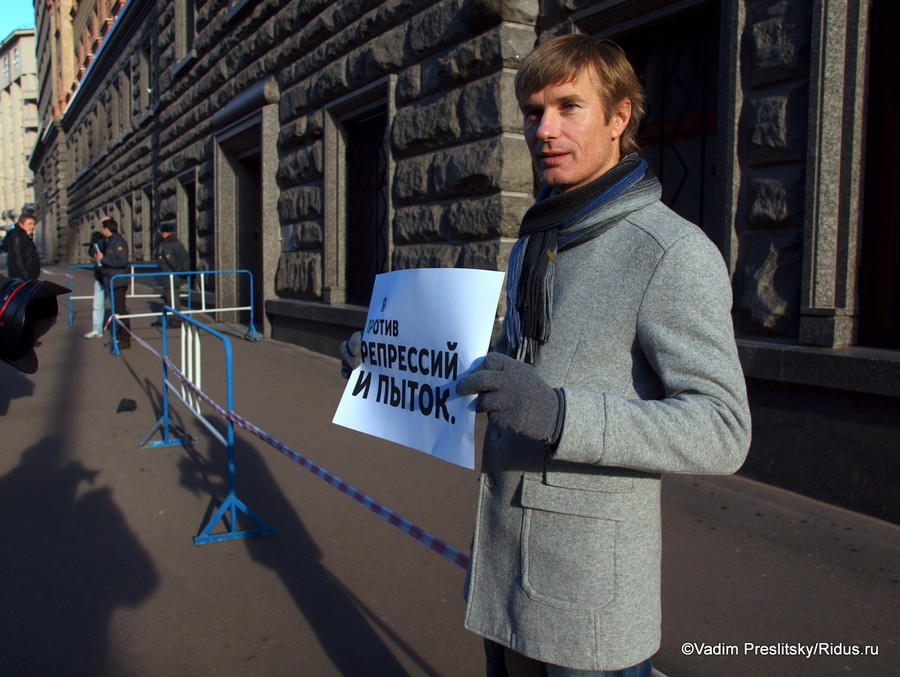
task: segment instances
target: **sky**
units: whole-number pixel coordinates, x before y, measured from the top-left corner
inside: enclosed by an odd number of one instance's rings
[[[33,0],[2,0],[3,7],[0,10],[0,40],[4,39],[14,30],[24,28],[34,28],[35,24],[33,4]]]

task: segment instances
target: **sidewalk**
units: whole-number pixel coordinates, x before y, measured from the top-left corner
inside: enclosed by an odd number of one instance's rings
[[[176,422],[197,438],[187,447],[138,448],[161,414],[161,367],[157,358],[137,344],[116,358],[99,341],[81,338],[90,328],[90,301],[78,302],[74,327],[67,327],[64,312],[38,349],[40,369],[28,377],[0,363],[0,513],[3,517],[3,574],[0,591],[3,675],[230,676],[434,675],[461,677],[483,674],[480,639],[463,629],[463,571],[382,520],[248,433],[236,431],[237,494],[255,514],[279,531],[275,535],[195,546],[193,540],[227,491],[226,449],[179,404],[172,405]],[[664,480],[664,639],[655,663],[669,677],[894,674],[898,660],[900,528],[743,479],[684,476]],[[476,473],[329,423],[344,387],[336,359],[275,341],[242,341],[240,328],[224,326],[234,351],[235,411],[293,449],[451,545],[467,553],[474,512]],[[204,389],[224,406],[220,347],[204,344]],[[132,321],[135,334],[159,350],[161,337],[148,318]],[[831,654],[807,658],[780,654],[818,643]],[[859,645],[877,647],[878,656],[843,655]],[[123,397],[137,402],[136,411],[115,413]],[[74,284],[77,294],[89,293],[88,276]]]

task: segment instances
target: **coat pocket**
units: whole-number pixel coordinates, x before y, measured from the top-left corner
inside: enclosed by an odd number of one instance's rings
[[[544,478],[546,483],[552,486],[594,492],[627,493],[635,491],[635,477],[649,477],[649,475],[635,470],[604,466],[584,465],[586,464],[552,461],[545,464]]]
[[[522,557],[522,578],[524,590],[532,599],[555,607],[588,610],[598,609],[610,604],[615,594],[616,566],[616,547],[622,520],[617,514],[615,503],[608,494],[546,485],[539,480],[525,475],[522,481],[521,501],[523,508]]]

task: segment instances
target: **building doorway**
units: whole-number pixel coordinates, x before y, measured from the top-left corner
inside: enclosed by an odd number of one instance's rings
[[[220,307],[253,305],[256,319],[262,314],[264,296],[261,282],[263,274],[262,219],[262,152],[260,124],[252,122],[231,130],[231,134],[220,134],[217,170],[217,270],[249,270],[253,276],[253,297],[245,274],[222,277],[216,296]],[[245,323],[250,321],[250,312],[243,311],[234,317],[234,321]]]
[[[626,52],[645,86],[647,99],[647,115],[639,135],[639,142],[644,150],[644,156],[660,180],[663,187],[662,201],[680,215],[701,227],[714,242],[721,245],[723,238],[715,200],[717,145],[719,23],[719,7],[717,3],[673,17],[668,21],[616,39]]]
[[[346,132],[347,172],[346,208],[347,222],[346,286],[348,303],[368,305],[376,275],[389,270],[389,228],[387,218],[387,170],[388,164],[384,141],[387,125],[387,110],[380,109],[363,118],[344,122]]]
[[[860,318],[859,341],[862,345],[900,349],[900,226],[900,191],[900,94],[900,57],[894,44],[895,30],[900,24],[900,4],[886,0],[873,2],[870,20],[870,40],[868,106],[864,203],[860,279]]]

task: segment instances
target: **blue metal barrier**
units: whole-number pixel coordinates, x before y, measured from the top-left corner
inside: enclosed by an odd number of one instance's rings
[[[194,539],[196,545],[218,541],[272,534],[277,530],[267,525],[248,508],[237,496],[235,486],[235,447],[234,424],[230,419],[226,421],[226,432],[224,436],[207,420],[200,410],[200,399],[195,391],[199,391],[201,362],[200,355],[201,335],[205,334],[220,340],[224,347],[225,367],[226,407],[233,412],[233,355],[230,340],[224,335],[204,325],[188,315],[177,311],[169,306],[164,306],[162,317],[163,326],[162,345],[163,412],[161,418],[141,443],[141,447],[169,446],[187,443],[191,438],[170,419],[169,390],[228,448],[228,493],[222,504]],[[182,368],[178,370],[169,358],[167,329],[170,314],[181,319]],[[252,529],[237,529],[239,513],[244,515],[258,526]],[[169,368],[176,370],[182,383],[181,394],[169,379]],[[222,521],[227,529],[223,534],[211,532]],[[147,442],[158,431],[162,431],[163,439],[155,442]],[[182,435],[178,437],[169,437],[172,429],[178,430]]]
[[[206,306],[205,277],[230,274],[237,275],[244,275],[248,277],[250,299],[254,299],[254,287],[253,272],[241,268],[240,270],[185,271],[169,273],[143,273],[121,274],[113,276],[110,280],[110,286],[119,278],[130,278],[151,277],[156,278],[178,276],[188,276],[189,284],[196,276],[198,280],[200,303],[200,307],[196,308],[191,307],[186,313],[192,314],[196,313],[215,314],[227,312],[249,311],[249,328],[245,338],[254,341],[260,341],[261,335],[256,329],[253,303],[247,306],[239,306],[219,308]],[[115,318],[130,318],[156,316],[160,313],[131,313],[123,315],[117,315],[115,309],[115,300],[114,295],[110,295],[111,314]],[[112,337],[110,353],[114,355],[120,355],[117,334],[117,322],[113,321],[112,326]],[[190,291],[188,295],[189,305],[191,298]]]
[[[70,293],[67,297],[67,304],[68,326],[73,327],[74,318],[73,301],[78,300],[93,299],[93,293],[89,296],[74,296]],[[69,289],[72,290],[73,270],[78,269],[90,269],[93,271],[95,264],[75,264],[69,266],[66,271],[67,284]],[[128,298],[148,298],[158,296],[155,294],[136,294],[134,280],[132,280],[130,287],[130,291],[127,295]],[[133,273],[135,269],[146,268],[159,268],[158,264],[139,264],[135,263],[128,266]],[[107,295],[110,290],[106,290]]]

